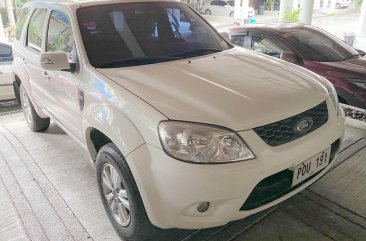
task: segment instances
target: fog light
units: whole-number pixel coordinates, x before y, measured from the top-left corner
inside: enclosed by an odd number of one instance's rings
[[[208,202],[204,202],[200,203],[197,207],[197,211],[203,213],[201,212],[206,212],[209,208],[210,207],[210,203]]]

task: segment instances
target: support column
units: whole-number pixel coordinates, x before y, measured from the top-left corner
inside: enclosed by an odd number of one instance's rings
[[[334,14],[335,13],[335,9],[337,0],[331,0],[330,9],[329,10],[329,14]]]
[[[7,14],[10,26],[16,27],[15,26],[15,21],[13,9],[12,2],[12,0],[6,0],[6,4]]]
[[[249,0],[243,0],[242,3],[241,9],[242,9],[244,17],[243,15],[242,18],[243,16],[246,20],[248,18],[248,14]]]
[[[234,5],[235,6],[234,11],[234,18],[237,19],[238,19],[242,16],[240,16],[241,0],[235,0]]]
[[[279,20],[282,21],[284,16],[283,17],[284,13],[285,12],[294,10],[293,9],[293,0],[281,0],[280,3],[280,9],[279,16]]]
[[[0,15],[0,38],[5,38],[5,34],[4,27],[1,15],[1,12]]]
[[[361,12],[359,23],[359,34],[365,36],[366,36],[366,0],[364,0],[362,4],[361,11]]]
[[[301,0],[300,3],[300,8],[302,9],[299,16],[299,22],[304,24],[308,24],[310,25],[312,21],[312,18],[314,6],[314,0]]]

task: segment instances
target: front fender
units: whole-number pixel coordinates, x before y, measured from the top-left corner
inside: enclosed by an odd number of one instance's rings
[[[82,113],[83,117],[82,122],[84,137],[89,154],[92,161],[96,160],[97,153],[92,142],[90,138],[90,132],[95,129],[101,132],[106,136],[118,147],[121,152],[125,157],[138,147],[145,143],[145,141],[138,129],[130,119],[119,110],[113,106],[109,106],[105,104],[90,104]]]

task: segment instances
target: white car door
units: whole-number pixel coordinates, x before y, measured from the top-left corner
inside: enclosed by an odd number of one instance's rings
[[[215,15],[219,15],[220,10],[219,1],[212,1],[210,4],[208,9],[212,12],[210,13],[215,16]]]
[[[32,14],[29,22],[27,28],[27,32],[25,44],[25,48],[22,48],[23,51],[21,52],[23,65],[24,65],[29,77],[29,85],[31,90],[31,94],[36,102],[37,106],[41,108],[47,108],[48,103],[50,103],[52,99],[52,95],[46,91],[47,79],[44,77],[43,70],[40,65],[40,55],[44,47],[44,37],[45,21],[47,14],[47,9],[38,8],[34,10]]]
[[[217,15],[228,17],[230,16],[231,7],[230,6],[226,1],[219,1],[219,14]]]
[[[51,71],[47,70],[45,73],[48,79],[48,83],[46,87],[46,91],[52,94],[54,100],[49,106],[49,112],[53,119],[55,119],[75,137],[81,141],[82,140],[81,123],[81,112],[79,104],[79,78],[81,74],[77,71]],[[76,67],[77,55],[74,44],[73,32],[70,23],[70,18],[66,11],[52,10],[47,24],[46,37],[47,40],[45,48],[45,52],[65,52],[72,66]]]

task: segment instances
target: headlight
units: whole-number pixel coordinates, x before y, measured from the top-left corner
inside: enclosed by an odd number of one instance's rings
[[[366,89],[366,80],[356,79],[347,79],[354,84],[355,84],[360,87],[364,89]]]
[[[324,78],[324,82],[329,94],[329,96],[332,102],[337,113],[338,115],[339,109],[339,104],[338,95],[334,87],[331,82]]]
[[[159,136],[165,151],[171,156],[182,161],[198,163],[219,163],[236,162],[255,158],[255,156],[241,138],[235,133],[226,129],[208,125],[179,121],[165,121],[160,123],[159,128]]]

